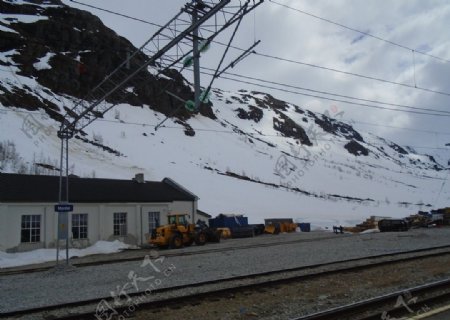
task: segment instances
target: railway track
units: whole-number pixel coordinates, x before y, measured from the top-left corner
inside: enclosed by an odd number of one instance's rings
[[[380,266],[384,266],[394,263],[410,261],[431,257],[446,255],[450,255],[450,246],[443,246],[433,248],[386,254],[333,262],[301,267],[240,276],[172,287],[152,290],[151,294],[142,299],[143,292],[128,293],[132,299],[139,299],[139,308],[158,308],[170,305],[176,306],[182,303],[200,301],[205,298],[224,296],[245,290],[258,290],[272,286],[276,286],[309,279],[320,276],[338,274],[342,272],[352,272]],[[0,313],[0,319],[23,317],[27,319],[43,318],[60,319],[95,319],[94,314],[99,302],[103,300],[112,304],[112,298],[108,296],[94,299],[58,305],[47,306],[4,313]],[[118,313],[125,312],[129,307],[129,302],[123,300],[121,306],[114,308]],[[301,319],[334,319],[323,317],[317,314],[315,318],[298,318]],[[360,309],[366,306],[361,304]],[[349,311],[351,306],[346,306]],[[449,282],[444,285],[449,286]],[[339,317],[335,319],[345,319]]]
[[[291,319],[292,320],[369,320],[392,319],[413,319],[425,314],[430,311],[430,306],[438,306],[443,303],[447,304],[450,300],[450,279],[446,279],[428,284],[406,289],[370,299],[328,310],[309,315]]]

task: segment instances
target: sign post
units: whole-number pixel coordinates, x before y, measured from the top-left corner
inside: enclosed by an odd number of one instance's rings
[[[69,214],[68,213],[73,211],[73,205],[66,203],[59,203],[54,206],[55,211],[58,215],[58,219],[57,242],[57,266],[59,262],[59,244],[60,240],[66,240],[66,264],[69,265],[69,238],[68,233],[69,223],[68,225],[69,220],[68,218]]]

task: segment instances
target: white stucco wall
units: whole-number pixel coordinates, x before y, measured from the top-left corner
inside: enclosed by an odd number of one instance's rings
[[[161,203],[93,204],[74,203],[74,211],[69,214],[69,246],[74,247],[83,247],[91,245],[100,240],[107,240],[111,241],[117,239],[127,243],[139,245],[148,243],[149,230],[148,212],[160,212],[160,224],[166,224],[168,213],[185,213],[190,215],[192,221],[198,218],[193,214],[197,209],[197,203],[189,201],[176,201],[169,203]],[[23,251],[46,247],[54,247],[56,243],[57,231],[57,215],[54,211],[54,204],[47,203],[37,204],[0,204],[0,251]],[[39,243],[21,243],[21,215],[41,215],[41,238]],[[88,213],[88,240],[72,240],[72,214],[81,214]],[[114,236],[113,220],[115,212],[127,212],[127,236]]]
[[[43,204],[39,205],[25,204],[17,205],[12,204],[8,205],[2,205],[2,214],[3,218],[2,229],[2,241],[1,246],[2,250],[25,251],[45,247],[48,236],[45,231],[47,224],[47,205]],[[21,243],[21,223],[23,215],[41,215],[41,224],[40,243]]]
[[[170,209],[172,214],[188,214],[190,217],[190,222],[195,223],[197,219],[196,214],[195,214],[197,210],[197,202],[192,203],[194,202],[188,201],[175,201],[170,204]],[[167,220],[164,222],[167,223]]]
[[[208,225],[209,225],[209,218],[202,215],[197,214],[196,217],[196,221],[200,220],[204,222]]]
[[[7,226],[6,209],[7,209],[6,205],[4,205],[0,204],[0,251],[6,251],[7,236],[6,231],[8,224]]]
[[[144,244],[148,244],[150,234],[149,225],[149,217],[148,212],[160,212],[160,217],[159,224],[161,225],[167,223],[167,216],[169,212],[170,208],[170,204],[165,203],[160,203],[158,204],[153,204],[143,205],[141,208],[140,216],[142,229],[140,231],[141,237],[140,241]]]

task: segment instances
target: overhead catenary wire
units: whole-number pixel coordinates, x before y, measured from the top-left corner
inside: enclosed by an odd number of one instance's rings
[[[126,125],[130,125],[146,127],[155,127],[157,124],[153,124],[144,122],[135,122],[120,120],[98,119],[98,121],[105,122],[122,124]],[[266,134],[259,132],[246,132],[242,131],[241,133],[247,135],[251,138],[252,136],[265,137],[278,138],[285,139],[289,139],[289,137],[284,136],[281,134]],[[194,131],[205,132],[225,133],[229,134],[233,134],[240,133],[232,130],[216,129],[211,129],[203,128],[191,127]],[[314,138],[313,141],[330,142],[338,142],[347,143],[347,140],[341,140],[328,138]],[[449,150],[449,148],[428,146],[408,146],[408,147],[420,149],[428,149],[445,150]],[[165,125],[161,127],[167,129],[172,129],[185,130],[186,128],[182,126],[177,126]],[[386,144],[376,143],[369,143],[369,145],[379,146],[383,146]]]
[[[110,10],[109,9],[101,8],[100,7],[85,3],[74,0],[70,0],[71,2],[88,7],[94,9],[105,12],[125,18],[137,21],[143,23],[151,25],[157,27],[161,27],[163,26],[158,24],[142,19],[141,19],[134,17],[121,13]]]
[[[352,31],[362,34],[362,35],[370,37],[387,43],[404,49],[409,51],[413,51],[417,53],[445,62],[450,62],[450,60],[418,50],[416,50],[405,45],[383,38],[372,34],[368,32],[362,31],[355,28],[350,27],[341,23],[325,18],[319,16],[291,6],[283,4],[273,0],[268,0],[272,3],[277,5],[288,9],[320,20]]]
[[[397,104],[393,103],[374,100],[361,98],[338,94],[336,93],[319,90],[315,90],[310,88],[302,87],[274,81],[266,80],[259,78],[228,72],[223,73],[232,76],[234,76],[245,79],[253,80],[265,83],[277,85],[290,88],[328,95],[360,101],[392,106],[416,110],[427,111],[437,113],[444,115],[450,115],[450,111],[416,107],[402,104]],[[202,68],[206,70],[212,71],[212,69],[205,67]]]
[[[428,108],[421,108],[398,104],[387,103],[378,101],[352,97],[324,91],[320,91],[286,84],[261,79],[253,77],[245,76],[234,73],[224,72],[224,74],[235,76],[248,80],[252,80],[279,86],[286,87],[323,94],[340,97],[379,104],[401,107],[412,110],[407,110],[388,108],[381,106],[364,104],[362,103],[356,103],[351,101],[347,101],[309,94],[299,92],[271,86],[257,84],[249,81],[245,81],[222,76],[222,79],[259,86],[274,90],[312,97],[355,105],[359,105],[364,107],[375,108],[394,111],[436,116],[443,116],[447,117],[450,116],[450,111],[432,109]],[[213,77],[214,75],[204,71],[201,73]],[[214,71],[214,70],[210,68],[202,67],[203,70]],[[427,111],[425,112],[419,112],[414,110]]]
[[[364,107],[377,109],[384,110],[388,110],[392,111],[409,113],[416,114],[432,116],[445,117],[450,117],[450,115],[446,114],[438,114],[434,113],[409,110],[394,109],[386,107],[361,103],[333,98],[316,95],[312,94],[302,93],[302,92],[285,89],[272,86],[264,85],[259,83],[251,82],[247,80],[241,80],[233,78],[222,76],[222,79],[224,79],[241,83],[262,87],[269,89],[281,91],[282,92],[305,96],[319,99],[342,103]],[[213,74],[203,73],[211,76]]]
[[[133,122],[118,120],[98,119],[98,121],[114,123],[119,123],[127,125],[132,125],[146,127],[155,127],[156,124]],[[284,139],[290,138],[279,134],[266,134],[258,132],[246,132],[242,131],[243,134],[247,135],[251,138],[252,136],[265,137],[279,138]],[[230,134],[240,133],[232,130],[214,129],[200,128],[192,127],[193,131],[206,132],[225,133]],[[428,146],[408,146],[408,147],[420,149],[450,150],[449,148]],[[330,142],[336,142],[347,143],[349,140],[344,140],[320,138],[314,138],[313,141]],[[185,130],[186,128],[182,126],[171,126],[165,125],[161,128],[172,129]],[[369,143],[369,145],[379,146],[383,146],[386,144],[376,143]]]
[[[259,56],[268,58],[280,61],[282,61],[294,64],[302,65],[314,68],[316,68],[333,72],[361,78],[380,82],[395,85],[418,90],[422,91],[446,96],[450,96],[449,92],[440,91],[422,87],[394,81],[375,77],[361,74],[324,66],[321,66],[316,64],[304,62],[276,56],[259,52],[254,53]]]
[[[352,105],[357,105],[363,107],[409,113],[424,115],[450,117],[450,111],[446,111],[431,109],[414,107],[403,105],[397,105],[408,109],[397,109],[385,107],[381,105],[372,105],[351,101],[328,97],[291,90],[286,88],[305,90],[305,88],[300,89],[300,87],[293,86],[266,80],[225,72],[229,76],[221,76],[222,79],[266,88],[282,92],[305,96],[331,101],[344,103]],[[344,96],[332,93],[328,93],[324,91],[320,91],[309,89],[314,92],[335,96],[346,97]],[[215,76],[207,71],[202,71],[202,74],[210,76]],[[270,84],[272,85],[265,85],[260,83],[256,83],[248,80],[251,80]],[[347,96],[347,98],[353,99],[371,101],[364,99],[356,98]],[[213,69],[202,67],[203,70],[211,71]],[[244,80],[229,77],[234,76],[246,79]],[[373,103],[384,104],[381,102],[372,100]],[[279,87],[274,87],[273,85],[281,86]]]

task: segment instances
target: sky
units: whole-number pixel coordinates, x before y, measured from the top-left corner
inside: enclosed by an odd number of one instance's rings
[[[244,18],[232,45],[241,48],[249,48],[257,39],[262,41],[255,49],[257,53],[249,56],[228,72],[266,81],[244,80],[258,84],[246,84],[224,79],[217,80],[213,86],[226,90],[250,90],[267,92],[280,99],[320,112],[334,108],[344,112],[344,120],[352,121],[357,129],[374,133],[403,145],[413,146],[418,152],[432,154],[444,165],[450,160],[450,148],[444,145],[450,143],[450,55],[450,2],[437,0],[398,0],[394,1],[364,0],[265,0],[263,4]],[[158,24],[165,24],[186,4],[188,0],[127,0],[79,0],[82,2]],[[156,31],[156,27],[85,6],[68,0],[62,0],[66,4],[90,11],[101,18],[106,25],[128,39],[138,48]],[[225,47],[213,43],[210,50],[201,56],[201,66],[215,69]],[[445,111],[447,115],[434,116],[423,114],[392,111],[379,108],[401,108],[397,105]],[[310,90],[387,103],[383,104],[327,95]],[[242,52],[231,49],[226,61],[230,61]],[[187,79],[192,79],[192,70],[188,69],[182,72]],[[202,86],[207,86],[210,80],[208,76],[202,75]],[[231,30],[217,39],[226,43]],[[327,100],[305,95],[326,96],[340,101]],[[371,107],[344,103],[349,101],[370,105]],[[271,89],[264,86],[276,87],[297,93]],[[240,1],[232,0],[230,5],[236,5]],[[408,108],[416,112],[430,112]],[[364,34],[350,29],[361,30]]]

